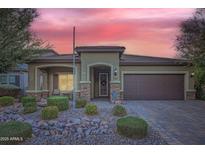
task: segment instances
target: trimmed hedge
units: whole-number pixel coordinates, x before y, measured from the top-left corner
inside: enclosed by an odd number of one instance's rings
[[[27,102],[28,103],[25,103],[24,107],[24,111],[25,115],[27,113],[32,113],[36,111],[37,111],[37,106],[36,102]]]
[[[23,106],[26,106],[27,103],[35,102],[36,104],[36,98],[32,96],[25,96],[21,98],[21,104],[22,102]]]
[[[42,110],[41,115],[41,116],[43,120],[47,120],[54,119],[58,117],[58,114],[59,110],[57,106],[50,106],[46,107]]]
[[[13,105],[15,100],[14,97],[8,96],[4,96],[0,97],[0,106],[6,106]]]
[[[8,122],[4,122],[0,123],[0,137],[5,140],[0,140],[0,144],[17,144],[27,139],[32,137],[32,126],[28,123],[17,121],[10,121]]]
[[[127,117],[121,118],[117,120],[117,132],[121,135],[126,136],[124,137],[135,138],[140,138],[138,139],[144,138],[147,134],[148,129],[148,125],[147,122],[140,118],[136,117],[129,116]]]
[[[68,97],[64,96],[50,96],[49,98],[48,96],[47,102],[48,106],[57,106],[59,110],[59,111],[63,111],[69,109],[69,104]]]
[[[31,96],[25,96],[21,98],[21,102],[22,102],[24,108],[24,112],[25,114],[29,113],[33,113],[33,112],[37,111],[37,107],[36,98]]]
[[[77,100],[76,104],[76,108],[84,108],[86,106],[87,102],[87,101],[83,99],[78,99],[80,100]]]
[[[87,104],[85,107],[85,113],[88,115],[96,115],[98,113],[97,108],[98,107],[94,104]]]
[[[121,105],[117,105],[113,107],[112,112],[114,116],[123,116],[127,115],[126,109],[122,106]]]

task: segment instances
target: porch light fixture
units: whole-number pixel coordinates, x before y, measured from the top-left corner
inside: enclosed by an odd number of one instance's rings
[[[117,76],[118,70],[117,72],[117,68],[114,68],[114,76]]]
[[[195,77],[193,76],[195,75],[193,71],[190,76],[191,77]]]

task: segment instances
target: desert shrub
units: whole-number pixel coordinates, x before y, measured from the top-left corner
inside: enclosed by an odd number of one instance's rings
[[[86,106],[87,102],[87,101],[83,99],[80,99],[76,101],[76,108],[84,108]]]
[[[69,108],[69,104],[68,97],[64,96],[50,96],[50,98],[49,96],[47,100],[48,106],[57,106],[59,110],[60,111],[67,110]]]
[[[49,106],[47,107],[46,107],[42,110],[41,115],[42,119],[45,120],[54,119],[58,117],[58,114],[59,110],[57,106]]]
[[[15,97],[19,96],[20,92],[20,88],[14,85],[2,84],[0,84],[0,96],[10,96]]]
[[[24,113],[32,113],[36,111],[37,111],[37,106],[36,102],[27,102],[26,104],[25,102],[24,109]]]
[[[147,122],[140,118],[136,117],[128,116],[129,117],[124,117],[117,120],[117,132],[121,135],[126,136],[124,137],[135,138],[140,138],[138,139],[144,138],[147,134],[148,129],[148,125]]]
[[[3,96],[1,97],[0,98],[0,106],[8,106],[14,104],[15,99],[13,98],[15,97],[9,96]]]
[[[88,115],[96,115],[98,113],[97,110],[97,106],[94,104],[87,104],[85,107],[85,113]]]
[[[16,121],[10,121],[8,122],[4,122],[0,123],[0,137],[6,139],[4,140],[0,140],[0,144],[16,144],[21,142],[28,138],[31,138],[32,136],[32,126],[29,124],[24,122]]]
[[[35,102],[36,104],[36,98],[32,96],[25,96],[21,98],[21,104],[22,102],[23,106],[26,106],[26,104],[30,104],[31,102]]]
[[[113,115],[118,116],[123,116],[127,115],[126,109],[122,106],[121,105],[117,105],[113,107],[112,111]]]

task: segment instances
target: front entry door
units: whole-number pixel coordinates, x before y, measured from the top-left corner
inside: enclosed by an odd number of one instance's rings
[[[108,96],[108,73],[99,73],[99,96]]]

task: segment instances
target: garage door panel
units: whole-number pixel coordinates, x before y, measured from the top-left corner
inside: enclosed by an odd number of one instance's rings
[[[126,74],[128,75],[124,75],[124,99],[135,100],[183,100],[184,98],[184,75],[174,74],[149,74],[151,75],[143,74],[137,74],[139,75],[133,74]]]

